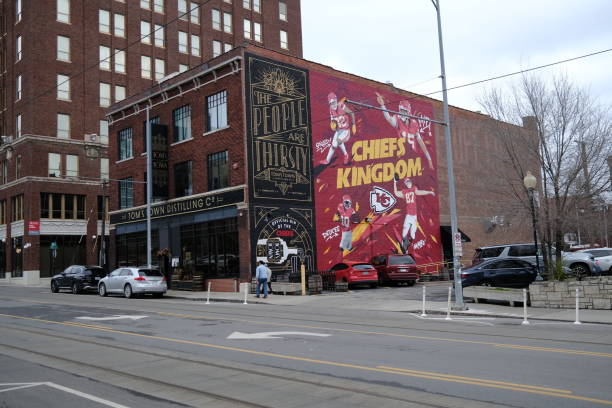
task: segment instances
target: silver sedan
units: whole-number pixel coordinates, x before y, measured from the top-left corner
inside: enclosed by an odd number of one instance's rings
[[[114,270],[108,275],[100,280],[98,287],[98,292],[100,296],[106,296],[109,294],[123,294],[126,298],[130,298],[136,295],[143,294],[151,294],[157,297],[162,297],[167,290],[167,284],[164,275],[156,269],[132,267],[123,267]]]

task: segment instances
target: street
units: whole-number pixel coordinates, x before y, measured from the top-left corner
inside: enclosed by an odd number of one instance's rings
[[[447,321],[440,315],[425,318],[405,312],[361,310],[327,307],[324,296],[317,305],[299,306],[229,303],[209,304],[179,299],[100,297],[94,294],[74,295],[67,293],[52,294],[45,288],[0,287],[0,407],[112,406],[117,407],[197,406],[216,407],[489,407],[592,407],[612,405],[612,326],[589,324],[579,325],[542,321],[525,327],[516,319],[469,318]],[[353,291],[345,296],[387,299],[419,296],[420,286]],[[440,298],[445,288],[437,288]]]

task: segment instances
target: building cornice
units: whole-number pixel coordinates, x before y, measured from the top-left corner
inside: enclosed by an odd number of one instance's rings
[[[81,140],[77,139],[64,139],[51,136],[35,135],[31,134],[27,134],[19,137],[7,143],[3,143],[0,147],[0,153],[10,148],[14,149],[17,145],[31,141],[40,142],[63,144],[74,145],[88,147],[93,147],[104,150],[104,149],[108,149],[108,145],[97,142]]]
[[[83,180],[76,178],[48,177],[27,176],[10,182],[0,186],[0,192],[13,187],[17,186],[21,184],[26,184],[32,182],[57,183],[60,184],[88,185],[86,186],[102,186],[102,181]]]

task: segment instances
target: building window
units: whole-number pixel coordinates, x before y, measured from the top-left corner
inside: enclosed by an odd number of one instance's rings
[[[286,31],[281,30],[280,33],[280,47],[284,49],[288,49],[288,36]]]
[[[3,160],[0,164],[0,183],[5,185],[8,181],[8,164],[7,160]]]
[[[23,220],[23,196],[24,198],[23,194],[11,197],[11,221],[13,222]]]
[[[141,21],[140,25],[141,37],[141,42],[147,44],[151,44],[151,25],[149,22],[145,21]]]
[[[260,0],[253,0],[253,11],[259,13],[261,12],[261,7]]]
[[[262,42],[262,35],[261,24],[256,22],[254,24],[254,40],[258,42]]]
[[[163,48],[165,44],[164,37],[164,26],[155,24],[154,28],[154,32],[155,46],[158,47]]]
[[[114,61],[115,71],[119,73],[126,73],[126,55],[125,51],[121,50],[115,50],[114,59]]]
[[[225,13],[224,11],[223,15],[224,31],[224,32],[228,33],[232,33],[232,15],[229,13]]]
[[[100,143],[104,144],[108,144],[108,140],[109,130],[108,121],[106,120],[100,120],[99,123],[99,129]]]
[[[251,39],[251,21],[248,19],[244,19],[244,38],[247,39]]]
[[[227,116],[227,91],[223,91],[207,97],[207,114],[208,122],[207,131],[211,131],[225,127],[228,125]]]
[[[99,46],[99,68],[103,70],[107,70],[110,71],[111,67],[111,50],[109,47],[103,46]]]
[[[189,139],[191,138],[191,112],[190,105],[185,105],[177,109],[173,110],[173,142],[177,142]]]
[[[133,157],[132,140],[133,133],[132,128],[127,128],[122,130],[118,134],[119,156],[119,160],[124,160]]]
[[[133,178],[129,177],[119,180],[119,205],[120,209],[130,208],[134,206],[133,187]]]
[[[248,9],[250,9],[250,0],[243,0],[243,8]]]
[[[57,116],[57,137],[60,138],[66,139],[70,138],[70,115],[58,113]]]
[[[108,180],[109,178],[109,159],[107,158],[101,158],[100,161],[100,178],[103,180]]]
[[[17,155],[15,159],[15,167],[16,179],[18,179],[22,177],[22,157],[21,155]]]
[[[181,20],[188,20],[187,0],[178,0],[178,15]]]
[[[191,34],[191,54],[194,56],[198,56],[198,58],[201,54],[200,40],[200,36],[199,35]]]
[[[208,155],[208,190],[210,191],[230,186],[229,185],[229,167],[228,152],[224,151]]]
[[[155,59],[155,79],[158,80],[162,79],[165,75],[165,61],[161,59]]]
[[[22,18],[22,4],[21,0],[16,0],[16,5],[15,9],[16,13],[16,23],[20,22]]]
[[[228,43],[225,43],[224,46],[224,52],[228,52],[233,48],[232,44]]]
[[[217,30],[221,30],[221,16],[220,11],[216,9],[212,9],[212,25],[213,29]]]
[[[214,39],[212,43],[213,47],[213,53],[212,51],[213,57],[215,57],[221,55],[221,42],[215,40]]]
[[[57,0],[57,21],[65,23],[70,23],[70,0]]]
[[[61,177],[61,155],[56,153],[48,153],[48,176],[51,177]]]
[[[102,197],[104,196],[97,196],[97,200],[98,218],[97,218],[100,222],[103,218],[103,212],[104,214],[104,218],[107,222],[109,219],[109,205],[110,197],[108,196]],[[104,203],[103,201],[104,198]]]
[[[150,8],[150,1],[152,0],[141,0],[140,2],[140,6],[141,8],[149,10]]]
[[[142,78],[151,79],[152,75],[151,68],[151,58],[147,56],[142,56],[141,54],[141,76]]]
[[[188,52],[188,37],[187,33],[182,31],[178,31],[178,46],[179,52],[187,54]]]
[[[124,15],[120,14],[114,14],[114,35],[118,37],[125,37],[125,19]]]
[[[175,197],[180,197],[187,196],[192,194],[192,161],[186,161],[174,165],[174,175],[175,193]]]
[[[62,36],[57,36],[57,52],[56,59],[63,61],[70,62],[70,38]]]
[[[147,124],[146,120],[144,121],[143,122],[143,129],[142,133],[143,137],[143,144],[144,148],[143,151],[146,155],[147,149]],[[150,117],[149,121],[151,125],[159,125],[160,123],[160,118],[161,117],[158,116],[151,118]],[[152,142],[153,144],[153,140],[152,138]],[[146,178],[145,176],[145,180],[146,182]]]
[[[154,12],[162,14],[164,13],[164,0],[154,0]]]
[[[115,102],[118,102],[124,100],[126,97],[126,87],[118,85],[116,85],[115,88]]]
[[[109,11],[100,9],[99,12],[99,32],[106,34],[110,34],[110,13]]]
[[[40,218],[45,219],[85,219],[85,206],[86,196],[82,195],[49,193],[41,193]]]
[[[200,5],[197,3],[191,2],[190,5],[190,19],[191,23],[195,24],[199,24],[199,9]]]
[[[287,10],[287,6],[285,2],[279,2],[279,19],[285,21],[289,20],[288,19]]]
[[[101,82],[100,85],[100,106],[102,107],[106,107],[110,106],[111,102],[111,88],[110,84]]]
[[[17,137],[21,137],[22,133],[22,115],[20,114],[19,113],[16,117],[16,130],[15,132]]]
[[[57,99],[64,100],[70,100],[70,78],[65,75],[57,74]]]
[[[184,64],[179,64],[179,72],[181,73],[186,71],[189,70],[189,66]]]
[[[22,58],[22,37],[20,36],[19,35],[16,39],[16,62],[20,61]]]
[[[2,224],[2,225],[6,224],[6,200],[1,200],[0,203],[0,224]]]
[[[16,92],[16,100],[20,100],[22,96],[22,75],[18,75],[16,78],[16,82],[15,86]]]
[[[66,176],[71,177],[78,177],[79,172],[78,171],[78,156],[76,155],[66,155]]]

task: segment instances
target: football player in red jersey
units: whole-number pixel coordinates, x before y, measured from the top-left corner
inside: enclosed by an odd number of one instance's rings
[[[326,165],[330,163],[334,153],[339,146],[344,155],[344,165],[348,164],[350,160],[345,144],[350,139],[351,133],[356,134],[356,125],[354,112],[345,104],[343,100],[339,101],[335,93],[331,92],[328,95],[328,101],[330,108],[330,128],[335,131],[332,141],[332,145],[329,149],[326,159],[321,161],[320,164]],[[351,120],[348,119],[350,115]]]
[[[435,191],[423,190],[418,190],[410,178],[404,178],[404,184],[405,188],[399,189],[397,183],[400,178],[396,175],[394,182],[394,194],[405,203],[405,215],[402,232],[402,241],[400,245],[403,253],[407,253],[410,246],[414,240],[417,228],[417,213],[416,196],[431,195],[435,195]]]
[[[352,206],[352,201],[350,195],[344,195],[342,199],[343,201],[338,205],[337,212],[341,226],[342,235],[339,248],[342,253],[346,250],[350,251],[352,248],[352,232],[350,224],[359,222],[359,216]]]
[[[430,169],[434,168],[431,157],[421,136],[419,128],[419,121],[415,118],[407,116],[412,114],[411,103],[407,100],[403,100],[399,102],[398,110],[401,114],[391,114],[387,111],[383,111],[384,117],[391,126],[396,129],[398,136],[406,139],[407,143],[416,154],[417,150],[415,145],[415,141],[418,143],[426,158]],[[382,109],[386,109],[384,97],[380,94],[376,93],[378,103]]]

